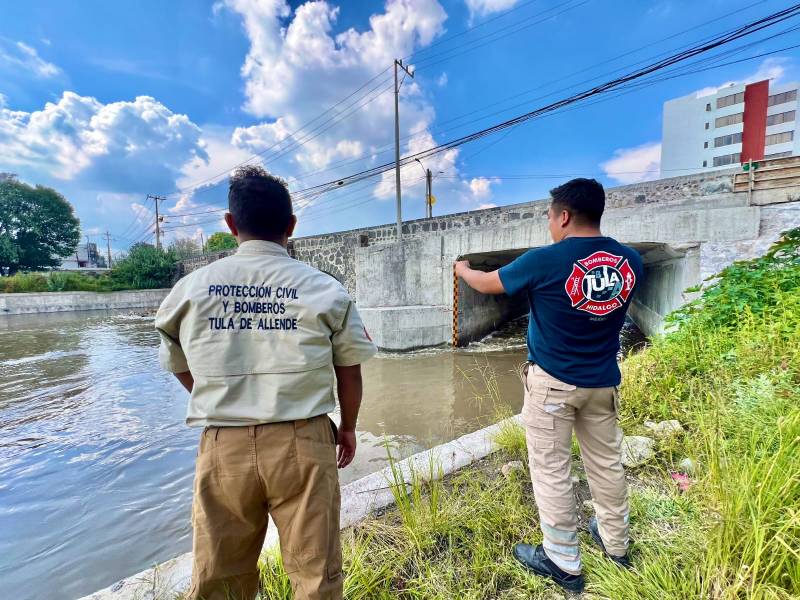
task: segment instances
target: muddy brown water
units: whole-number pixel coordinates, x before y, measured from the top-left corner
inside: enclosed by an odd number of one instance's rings
[[[127,312],[86,312],[0,318],[0,598],[61,600],[79,597],[191,549],[190,507],[194,459],[199,432],[184,425],[187,394],[171,376],[159,370],[157,359],[158,339],[151,316]],[[340,474],[343,484],[387,465],[387,447],[395,457],[403,457],[452,439],[495,421],[498,411],[519,411],[522,401],[518,367],[525,360],[524,319],[511,323],[485,341],[460,350],[440,349],[400,354],[380,354],[364,366],[364,399],[359,422],[359,449],[354,463]],[[623,344],[637,343],[641,337],[631,328]]]

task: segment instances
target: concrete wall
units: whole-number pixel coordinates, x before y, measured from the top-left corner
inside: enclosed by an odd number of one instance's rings
[[[291,240],[290,254],[339,278],[356,299],[368,330],[382,350],[400,350],[451,343],[453,332],[453,263],[460,255],[480,260],[505,256],[503,264],[525,250],[551,243],[545,216],[548,201],[541,200],[478,211],[448,215],[403,223],[403,243],[395,243],[395,228],[392,224]],[[606,189],[607,198],[603,232],[646,253],[661,249],[647,259],[647,281],[631,312],[647,334],[659,331],[664,316],[687,300],[682,291],[738,259],[761,254],[783,230],[800,225],[800,186],[756,191],[750,198],[745,192],[733,192],[733,168]],[[458,318],[462,341],[490,332],[507,317],[518,313],[519,305],[503,300],[480,298],[464,290]],[[220,255],[196,257],[182,263],[184,273],[216,259]]]
[[[125,291],[103,293],[95,292],[61,292],[0,294],[0,315],[8,315],[93,310],[139,308],[157,308],[170,290],[168,289]]]

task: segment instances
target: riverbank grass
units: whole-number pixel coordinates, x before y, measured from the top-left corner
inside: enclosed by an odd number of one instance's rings
[[[734,264],[706,288],[699,300],[671,317],[672,330],[623,363],[621,424],[627,434],[648,434],[644,420],[678,419],[684,432],[659,442],[654,460],[629,472],[633,571],[623,571],[602,556],[583,530],[581,538],[587,583],[586,598],[612,598],[616,600],[713,599],[787,600],[800,597],[800,334],[800,231],[795,230],[762,259]],[[528,472],[524,433],[519,426],[506,427],[497,437],[499,453],[440,481],[425,483],[417,476],[409,492],[395,480],[395,508],[344,533],[346,597],[353,599],[545,599],[566,597],[559,589],[525,572],[511,559],[511,546],[520,540],[541,541]],[[279,558],[269,556],[262,562],[263,598],[291,598]],[[689,488],[682,492],[671,477],[688,456],[693,464]],[[573,467],[581,480],[575,488],[579,501],[589,497],[577,456]],[[521,460],[524,467],[506,477],[499,474],[500,465],[509,460]],[[591,512],[591,504],[580,502],[582,523]]]

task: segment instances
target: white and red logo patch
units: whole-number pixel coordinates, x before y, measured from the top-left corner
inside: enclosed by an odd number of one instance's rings
[[[636,281],[636,277],[627,259],[602,251],[598,251],[575,263],[571,274],[565,284],[565,290],[571,301],[572,307],[596,315],[606,315],[623,306],[632,292]]]

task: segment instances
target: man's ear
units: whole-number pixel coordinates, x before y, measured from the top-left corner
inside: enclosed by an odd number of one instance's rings
[[[571,224],[572,220],[572,216],[570,212],[566,209],[562,209],[560,216],[560,224],[562,228],[566,228]]]
[[[296,215],[292,214],[289,225],[286,231],[286,235],[287,239],[292,237],[293,234],[297,224],[297,219]]]
[[[224,219],[232,235],[238,239],[239,233],[235,223],[232,215],[229,211],[224,214]]]

